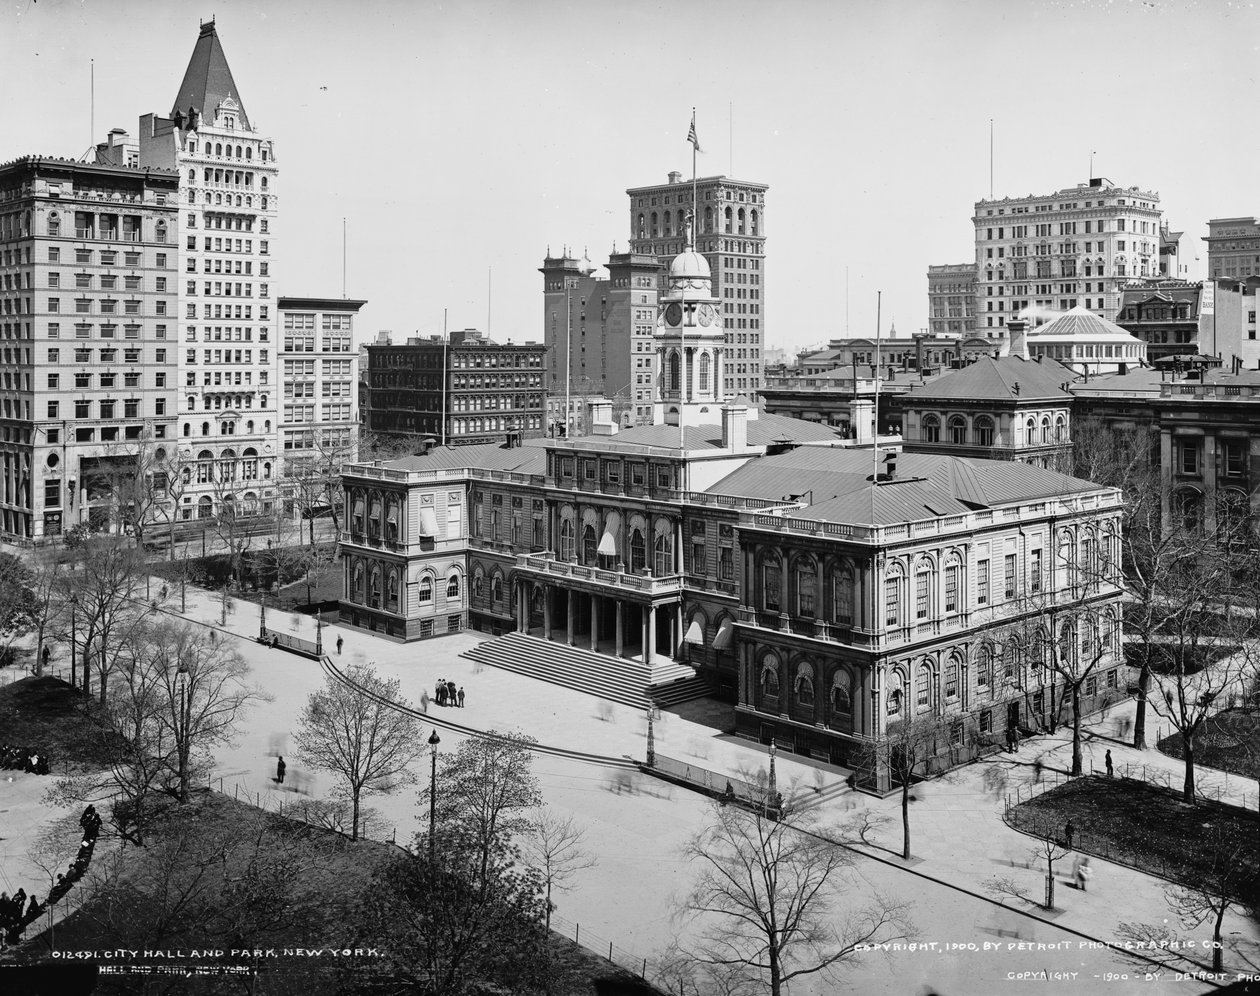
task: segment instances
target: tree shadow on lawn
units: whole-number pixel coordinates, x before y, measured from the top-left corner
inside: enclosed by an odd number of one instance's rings
[[[1201,881],[1211,872],[1213,856],[1201,846],[1210,833],[1223,833],[1238,843],[1248,872],[1240,877],[1240,900],[1254,903],[1260,888],[1260,815],[1237,807],[1207,801],[1192,806],[1181,801],[1180,793],[1132,779],[1082,776],[1008,809],[1005,820],[1013,828],[1040,838],[1051,837],[1080,852],[1086,852],[1180,884],[1192,885]],[[1071,844],[1067,844],[1066,828],[1070,820],[1073,829]]]

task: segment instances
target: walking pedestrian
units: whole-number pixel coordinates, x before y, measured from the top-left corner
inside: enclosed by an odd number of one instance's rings
[[[277,770],[276,779],[277,783],[283,785],[285,779],[286,765],[282,756],[279,756],[277,764]]]
[[[1076,887],[1085,892],[1088,880],[1092,873],[1090,865],[1090,860],[1088,856],[1078,856],[1074,866],[1074,875]]]
[[[343,637],[339,634],[336,641],[336,650],[338,655],[342,655],[343,641]]]
[[[427,714],[429,703],[429,696],[427,690],[422,690],[420,701],[422,713],[423,712]]]
[[[1043,773],[1043,763],[1040,758],[1039,758],[1034,761],[1033,767],[1034,773],[1034,782],[1038,784],[1041,782]]]
[[[1113,777],[1113,762],[1111,750],[1107,748],[1105,755],[1106,776],[1109,778]]]
[[[446,706],[446,687],[444,679],[439,678],[435,687],[435,694],[438,706]]]
[[[452,681],[447,683],[447,687],[446,689],[448,702],[451,706],[455,706],[457,701],[457,689],[455,683]]]
[[[463,709],[465,702],[465,693],[464,689],[461,685],[458,690],[457,696],[458,700],[458,707]]]
[[[1065,835],[1066,845],[1070,850],[1073,845],[1073,840],[1074,828],[1070,819],[1066,822],[1065,829]]]
[[[46,644],[43,648],[42,655],[43,666],[45,670],[48,668],[50,659],[50,649]]]

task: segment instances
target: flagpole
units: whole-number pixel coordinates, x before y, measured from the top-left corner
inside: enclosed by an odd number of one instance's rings
[[[569,421],[571,376],[570,375],[571,351],[571,288],[567,276],[565,277],[566,291],[566,335],[565,339],[566,351],[565,380],[565,393],[564,434],[567,441],[570,437],[570,425]]]

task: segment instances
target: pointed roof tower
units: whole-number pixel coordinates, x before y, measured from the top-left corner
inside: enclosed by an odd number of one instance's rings
[[[245,131],[252,129],[216,31],[215,21],[201,24],[199,35],[173,107],[172,116],[177,112],[186,114],[190,108],[212,122],[215,111],[224,100],[231,97],[239,107],[240,122]]]

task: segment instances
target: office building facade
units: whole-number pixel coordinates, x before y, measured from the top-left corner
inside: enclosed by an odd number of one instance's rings
[[[974,334],[976,326],[974,310],[976,301],[977,277],[977,267],[974,263],[935,265],[929,266],[927,276],[928,282],[929,332],[936,337],[961,336]]]
[[[27,156],[0,167],[0,354],[4,369],[0,385],[0,535],[18,541],[52,539],[81,522],[98,529],[119,528],[126,517],[118,505],[138,464],[176,444],[177,259],[179,182],[174,172]]]

